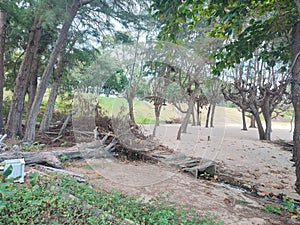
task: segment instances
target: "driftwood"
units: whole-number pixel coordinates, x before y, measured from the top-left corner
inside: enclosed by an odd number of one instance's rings
[[[0,154],[0,162],[4,160],[16,158],[24,158],[26,165],[32,165],[39,164],[46,165],[50,166],[54,168],[63,169],[64,167],[62,163],[59,159],[81,159],[100,158],[104,158],[113,157],[113,155],[110,151],[109,147],[114,147],[116,144],[106,145],[108,146],[103,145],[98,141],[88,143],[84,143],[77,146],[62,150],[56,151],[52,151],[30,152],[24,152],[20,151],[18,152],[8,151]]]

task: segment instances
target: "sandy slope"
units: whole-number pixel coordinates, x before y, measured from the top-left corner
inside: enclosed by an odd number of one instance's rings
[[[271,214],[267,214],[260,210],[264,201],[249,196],[241,190],[201,180],[197,180],[187,175],[161,165],[133,162],[122,162],[110,159],[87,161],[94,170],[88,170],[78,164],[68,169],[78,172],[84,173],[90,177],[91,181],[107,190],[115,189],[124,193],[143,197],[147,200],[156,196],[170,194],[170,199],[178,203],[190,206],[196,209],[204,215],[208,212],[218,216],[227,224],[292,224],[296,222]],[[294,198],[300,198],[293,189],[295,178],[291,160],[291,152],[285,151],[271,143],[257,140],[257,129],[252,129],[242,132],[239,125],[229,125],[221,122],[213,128],[188,127],[188,133],[182,135],[182,140],[176,141],[178,125],[163,125],[158,128],[156,137],[160,142],[173,148],[178,151],[188,155],[207,158],[215,160],[221,168],[231,171],[237,177],[255,184],[261,191],[286,194]],[[288,125],[274,125],[273,130],[273,139],[280,139],[291,140],[292,134]],[[95,172],[100,174],[105,178],[99,179],[95,178]],[[151,132],[151,125],[143,126],[146,131]],[[210,135],[210,141],[207,140]]]

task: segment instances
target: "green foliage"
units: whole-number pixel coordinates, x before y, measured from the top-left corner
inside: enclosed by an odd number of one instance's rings
[[[13,168],[11,164],[5,171],[4,170],[3,177],[4,179],[8,178],[8,177],[12,172]]]
[[[166,198],[160,198],[154,199],[148,203],[145,203],[141,200],[128,196],[124,196],[118,192],[105,192],[100,190],[96,190],[85,184],[79,183],[74,179],[65,178],[61,176],[57,177],[41,176],[35,173],[30,175],[31,182],[28,186],[17,184],[13,184],[6,189],[14,192],[13,195],[5,195],[2,202],[5,201],[5,207],[0,207],[0,224],[97,224],[122,224],[125,219],[133,221],[136,224],[158,224],[162,225],[177,224],[187,224],[191,225],[195,224],[199,225],[204,224],[210,225],[215,224],[222,224],[222,221],[209,215],[202,218],[194,211],[176,207],[174,203],[169,202]]]
[[[256,49],[260,48],[259,57],[271,67],[276,63],[281,64],[283,70],[290,58],[289,39],[294,25],[298,20],[298,15],[294,1],[285,0],[275,1],[262,1],[258,0],[248,1],[241,0],[227,1],[219,0],[207,1],[199,0],[193,1],[189,0],[185,1],[164,1],[154,0],[151,7],[153,16],[161,21],[161,31],[158,38],[166,40],[178,41],[178,37],[180,32],[188,27],[190,29],[195,29],[199,23],[206,22],[207,26],[211,30],[207,33],[212,37],[219,38],[224,40],[224,46],[214,53],[211,58],[215,60],[215,65],[212,67],[214,74],[220,75],[220,72],[227,68],[233,67],[244,59],[251,59]]]
[[[30,173],[28,176],[28,177],[30,180],[31,178],[30,183],[33,187],[39,180],[39,173],[37,172],[33,172],[35,173]]]
[[[283,201],[282,205],[284,209],[285,210],[289,213],[293,213],[294,211],[295,206],[294,201],[294,199],[287,199],[287,197],[285,196],[283,197]]]
[[[60,161],[63,162],[68,162],[70,159],[70,157],[66,155],[61,155],[59,158]]]
[[[13,168],[11,164],[3,173],[0,173],[0,210],[6,206],[6,203],[5,198],[11,195],[12,194],[12,190],[10,190],[10,186],[11,184],[10,180],[7,180],[8,176],[12,173]]]
[[[276,207],[268,204],[269,205],[265,205],[265,211],[268,213],[273,213],[281,215],[282,213],[282,212],[280,207]]]
[[[268,213],[273,213],[281,215],[291,216],[295,215],[297,219],[300,219],[300,210],[295,207],[294,199],[289,199],[285,196],[284,195],[282,202],[279,206],[276,206],[268,204],[265,205],[265,211]]]
[[[22,142],[22,149],[25,151],[39,150],[44,146],[46,145],[44,144],[42,144],[38,142],[28,143],[30,142]]]

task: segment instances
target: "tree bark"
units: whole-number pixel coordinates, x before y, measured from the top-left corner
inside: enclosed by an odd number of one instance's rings
[[[251,114],[250,117],[250,124],[249,128],[256,128],[256,125],[254,116]]]
[[[135,124],[134,109],[133,101],[133,97],[129,96],[127,99],[129,110],[129,116],[131,121]]]
[[[26,122],[26,129],[24,139],[29,142],[33,142],[35,138],[35,128],[37,117],[38,117],[39,109],[43,99],[43,97],[47,88],[51,73],[58,56],[67,37],[68,32],[75,17],[79,9],[82,5],[82,1],[78,0],[73,0],[70,7],[68,9],[68,13],[64,21],[57,40],[54,46],[54,48],[51,54],[47,65],[43,73],[32,107],[28,118]]]
[[[20,67],[16,80],[15,86],[8,118],[7,125],[7,131],[10,136],[15,137],[17,136],[22,137],[22,114],[24,110],[24,103],[27,87],[29,80],[32,66],[38,50],[40,40],[42,33],[42,28],[39,22],[39,18],[36,16],[34,19],[33,24],[30,31],[29,38],[25,54]]]
[[[211,109],[211,104],[209,104],[209,105],[206,118],[206,123],[205,127],[208,128],[209,126],[209,121]]]
[[[159,122],[160,116],[161,106],[159,105],[155,105],[155,125],[158,126],[160,125],[160,120]]]
[[[200,126],[201,128],[201,115],[200,104],[198,100],[196,103],[196,118],[197,126]]]
[[[159,123],[161,109],[162,105],[163,104],[159,102],[156,104],[154,104],[155,108],[155,124],[153,129],[152,136],[155,137],[156,133],[156,128],[159,126],[160,122]]]
[[[214,127],[214,118],[215,112],[216,104],[215,101],[212,105],[211,113],[210,118],[210,127]]]
[[[194,110],[194,106],[193,104],[193,109],[191,113],[192,117],[192,126],[196,126],[196,122]]]
[[[300,57],[299,59],[300,51],[300,22],[298,21],[295,25],[292,34],[293,40],[291,48],[292,56],[292,69],[291,67],[292,77],[291,88],[292,102],[294,109],[295,120],[294,121],[295,124],[294,129],[293,140],[294,144],[293,153],[293,158],[295,162],[296,170],[296,182],[295,184],[297,193],[300,194],[300,153],[299,155],[300,149]],[[300,18],[300,1],[294,0],[299,5],[298,9],[299,15]]]
[[[242,130],[247,131],[247,127],[246,120],[245,111],[246,110],[242,109],[242,122],[243,126]]]
[[[191,96],[189,101],[188,108],[187,112],[184,119],[182,123],[182,133],[187,133],[187,128],[192,112],[194,104],[194,100],[193,96]]]
[[[30,76],[30,80],[28,90],[28,101],[27,112],[29,112],[33,103],[35,95],[36,95],[37,85],[38,72],[39,66],[39,61],[38,57],[35,57],[33,64],[33,67],[32,72]],[[28,118],[28,115],[27,116]]]
[[[49,129],[53,114],[55,104],[58,93],[60,82],[63,74],[64,66],[64,59],[63,55],[62,57],[63,53],[59,59],[57,68],[54,72],[53,77],[53,82],[50,94],[48,100],[46,108],[44,113],[43,118],[40,125],[40,131],[43,132],[47,131]]]
[[[194,104],[194,100],[192,96],[191,95],[188,105],[188,109],[184,118],[178,131],[177,136],[177,140],[180,140],[181,138],[181,133],[187,133],[187,128],[188,124],[193,108]]]
[[[0,134],[3,134],[4,132],[3,113],[3,98],[4,80],[4,55],[5,45],[6,27],[6,18],[7,14],[5,11],[1,10],[0,11]]]
[[[265,132],[261,121],[259,112],[256,109],[252,109],[252,111],[253,117],[254,117],[257,124],[257,126],[259,134],[259,140],[266,140],[265,137]]]
[[[272,114],[269,103],[269,97],[267,96],[266,95],[265,100],[263,106],[261,107],[263,115],[265,122],[266,127],[265,130],[265,140],[271,140],[271,133],[272,129],[271,131],[272,118],[271,116]]]

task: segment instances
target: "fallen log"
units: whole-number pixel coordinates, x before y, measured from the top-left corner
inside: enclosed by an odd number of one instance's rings
[[[113,155],[108,147],[108,146],[103,145],[98,141],[94,142],[81,144],[77,146],[62,150],[54,151],[29,152],[25,152],[19,151],[20,152],[8,151],[0,154],[0,162],[9,159],[20,158],[24,158],[26,165],[33,165],[38,164],[50,166],[54,168],[62,169],[64,168],[63,164],[59,159],[67,159],[71,160],[76,159],[80,159],[103,158],[108,158],[113,157]],[[112,144],[111,147],[115,147]]]

